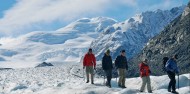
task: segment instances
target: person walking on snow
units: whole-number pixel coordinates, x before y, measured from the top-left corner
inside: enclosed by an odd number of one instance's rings
[[[115,66],[117,70],[118,68],[119,75],[119,79],[118,86],[122,88],[126,88],[125,84],[126,72],[128,69],[127,59],[125,55],[125,50],[122,50],[120,55],[118,56],[117,57],[115,61]]]
[[[178,94],[178,92],[176,92],[176,82],[175,75],[176,73],[179,74],[179,69],[178,69],[176,60],[178,59],[178,55],[174,55],[172,58],[167,61],[166,65],[165,65],[168,76],[170,79],[170,81],[168,87],[168,92],[172,92],[172,93]],[[172,88],[172,91],[171,90]]]
[[[93,80],[94,73],[94,69],[96,69],[96,59],[93,53],[92,54],[92,50],[90,47],[88,53],[86,53],[85,57],[84,55],[83,64],[83,69],[87,68],[86,69],[87,82],[85,83],[89,83],[89,75],[91,75],[91,84],[94,84],[94,78]]]
[[[107,77],[106,87],[107,86],[111,88],[111,84],[112,74],[113,64],[112,63],[112,59],[110,55],[110,50],[108,49],[104,55],[102,59],[102,67]]]
[[[148,93],[152,93],[151,87],[150,74],[151,72],[148,65],[148,60],[146,59],[144,59],[143,62],[142,61],[139,65],[140,71],[140,76],[142,79],[142,84],[140,90],[140,92],[143,92],[145,88],[145,87],[147,83],[147,87]]]

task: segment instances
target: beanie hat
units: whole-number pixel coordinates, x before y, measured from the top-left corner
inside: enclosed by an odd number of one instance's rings
[[[92,52],[92,48],[89,48],[89,52]]]
[[[110,52],[109,48],[107,51],[106,49],[106,53],[110,53]]]
[[[122,53],[126,51],[124,50],[121,51]]]

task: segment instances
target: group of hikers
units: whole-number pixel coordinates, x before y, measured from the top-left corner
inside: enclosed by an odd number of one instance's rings
[[[170,80],[168,87],[168,92],[169,92],[173,93],[178,94],[178,92],[176,92],[176,82],[175,75],[178,74],[179,74],[179,68],[178,70],[176,59],[178,59],[178,55],[173,55],[170,59],[166,57],[163,58],[165,64],[164,65],[164,69],[167,73]],[[126,88],[125,83],[126,73],[128,69],[128,64],[126,56],[125,50],[121,50],[120,55],[117,56],[114,63],[117,70],[119,76],[118,87],[125,88]],[[91,76],[91,84],[94,84],[94,71],[96,68],[96,59],[93,53],[91,48],[90,47],[88,51],[85,55],[83,61],[83,69],[86,69],[86,73],[87,81],[86,83],[89,83],[89,76]],[[150,76],[151,72],[148,63],[148,59],[144,59],[139,65],[140,72],[140,76],[142,79],[142,84],[140,90],[140,92],[144,92],[145,87],[147,84],[147,87],[148,93],[152,93],[151,85],[151,81]],[[105,53],[102,59],[102,69],[103,69],[105,73],[107,78],[106,85],[107,86],[111,88],[112,70],[114,69],[112,61],[112,58],[110,54],[110,50],[108,49]]]

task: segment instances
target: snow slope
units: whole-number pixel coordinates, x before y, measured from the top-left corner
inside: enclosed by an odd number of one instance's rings
[[[117,22],[113,19],[104,17],[97,17],[95,18],[83,18],[76,21],[63,28],[59,29],[56,31],[47,32],[45,31],[37,31],[23,35],[17,38],[1,38],[0,41],[1,44],[0,49],[0,65],[1,67],[22,68],[29,67],[33,67],[39,63],[46,62],[50,62],[55,64],[59,64],[65,62],[77,62],[79,61],[81,56],[85,54],[90,45],[91,41],[97,38],[102,29],[107,27],[116,23]]]
[[[65,63],[65,65],[57,67],[49,67],[31,68],[17,69],[5,70],[1,70],[0,75],[0,94],[139,94],[139,90],[141,83],[141,78],[137,77],[138,78],[126,78],[126,83],[127,88],[125,89],[118,88],[116,80],[116,78],[112,78],[112,88],[109,88],[103,85],[103,77],[101,77],[97,75],[95,75],[95,83],[94,85],[88,84],[86,84],[84,80],[83,75],[82,67],[80,63]],[[169,79],[166,75],[162,75],[164,76],[151,76],[151,83],[153,91],[154,94],[171,94],[167,92],[167,87]],[[178,91],[182,94],[189,94],[190,92],[189,81],[190,83],[190,74],[182,74],[184,75],[180,75],[179,82],[180,80],[180,89],[176,91]],[[147,90],[145,93],[140,93],[142,94],[146,94]]]

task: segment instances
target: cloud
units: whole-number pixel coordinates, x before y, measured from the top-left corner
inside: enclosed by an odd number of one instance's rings
[[[138,0],[118,0],[119,2],[127,5],[130,6],[136,7],[138,2],[136,1]]]
[[[137,4],[136,3],[135,0],[17,0],[17,2],[13,7],[6,11],[5,12],[4,16],[0,20],[0,35],[5,34],[9,35],[11,34],[15,34],[25,32],[24,30],[29,30],[27,29],[33,28],[40,27],[40,25],[47,24],[51,23],[55,21],[66,22],[72,21],[72,20],[87,16],[92,15],[102,14],[114,4],[125,4],[129,6],[133,6]]]

